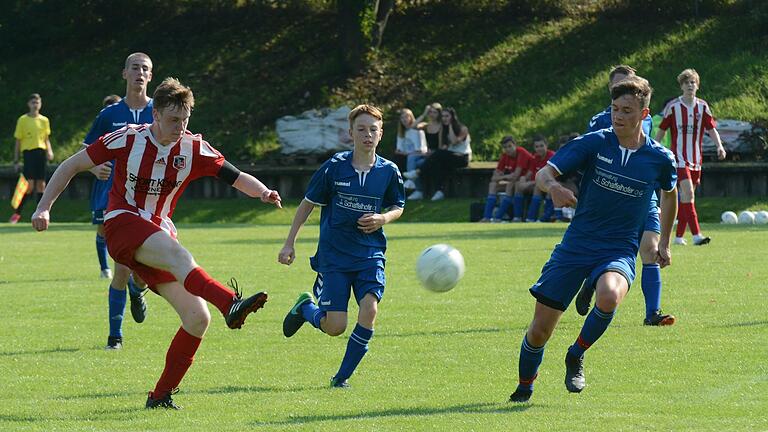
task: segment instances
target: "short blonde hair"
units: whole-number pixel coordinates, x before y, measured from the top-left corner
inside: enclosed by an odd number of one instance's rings
[[[191,111],[194,106],[194,98],[192,90],[188,87],[182,84],[175,78],[169,77],[164,79],[156,89],[153,95],[153,103],[154,109],[161,111],[168,107],[179,108],[186,108]]]
[[[348,116],[350,128],[353,128],[354,120],[362,114],[366,114],[370,115],[379,121],[383,121],[383,115],[380,109],[372,105],[366,104],[361,104],[352,109]]]
[[[147,59],[150,65],[150,70],[152,70],[153,66],[153,64],[151,58],[146,54],[142,52],[135,52],[126,57],[124,68],[125,69],[127,70],[130,66],[131,61],[132,61],[137,58],[143,58]]]
[[[696,70],[692,68],[689,68],[684,70],[678,75],[677,80],[681,86],[685,81],[692,79],[700,86],[700,79],[699,75]]]

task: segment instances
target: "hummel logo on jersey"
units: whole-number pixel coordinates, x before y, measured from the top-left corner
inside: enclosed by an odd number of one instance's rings
[[[127,125],[127,122],[113,122],[112,125],[114,127],[122,127]]]
[[[162,165],[166,165],[166,159],[164,158],[162,158],[155,161],[155,164]]]
[[[346,182],[336,181],[333,183],[337,186],[351,187],[351,182]]]
[[[322,301],[319,303],[323,306],[327,306],[331,305],[331,301],[329,300],[327,301]]]
[[[612,164],[613,159],[610,159],[603,156],[598,153],[597,156],[598,159],[609,164]]]

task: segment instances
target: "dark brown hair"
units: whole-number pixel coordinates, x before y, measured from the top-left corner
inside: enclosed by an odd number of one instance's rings
[[[647,80],[639,76],[631,76],[620,81],[611,87],[611,97],[613,101],[625,95],[630,95],[636,98],[641,104],[641,108],[648,108],[652,94],[652,88]]]

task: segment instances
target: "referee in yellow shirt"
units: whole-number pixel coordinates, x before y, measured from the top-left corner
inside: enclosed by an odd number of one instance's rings
[[[46,161],[53,160],[53,152],[49,137],[51,132],[49,119],[41,114],[42,99],[39,94],[33,92],[28,99],[29,112],[18,119],[14,135],[15,139],[14,164],[15,171],[19,172],[19,154],[23,154],[23,174],[30,183],[26,194],[10,219],[9,223],[17,223],[20,219],[23,206],[33,192],[39,202],[45,188],[46,168]]]

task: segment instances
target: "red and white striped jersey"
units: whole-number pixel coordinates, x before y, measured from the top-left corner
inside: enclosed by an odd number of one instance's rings
[[[99,138],[96,142],[88,146],[86,150],[93,163],[97,165],[109,161],[114,161],[113,169],[114,175],[105,221],[125,212],[133,213],[153,222],[175,237],[176,231],[170,219],[176,204],[183,191],[192,180],[206,176],[216,176],[226,159],[198,135],[185,131],[178,141],[172,145],[164,146],[158,143],[150,131],[149,124],[142,125],[129,125]]]
[[[709,107],[706,101],[696,98],[692,106],[688,106],[683,101],[681,96],[667,104],[664,111],[664,117],[658,128],[671,131],[671,150],[676,158],[678,168],[688,168],[695,171],[701,170],[702,160],[702,143],[704,131],[714,129],[716,124]]]

